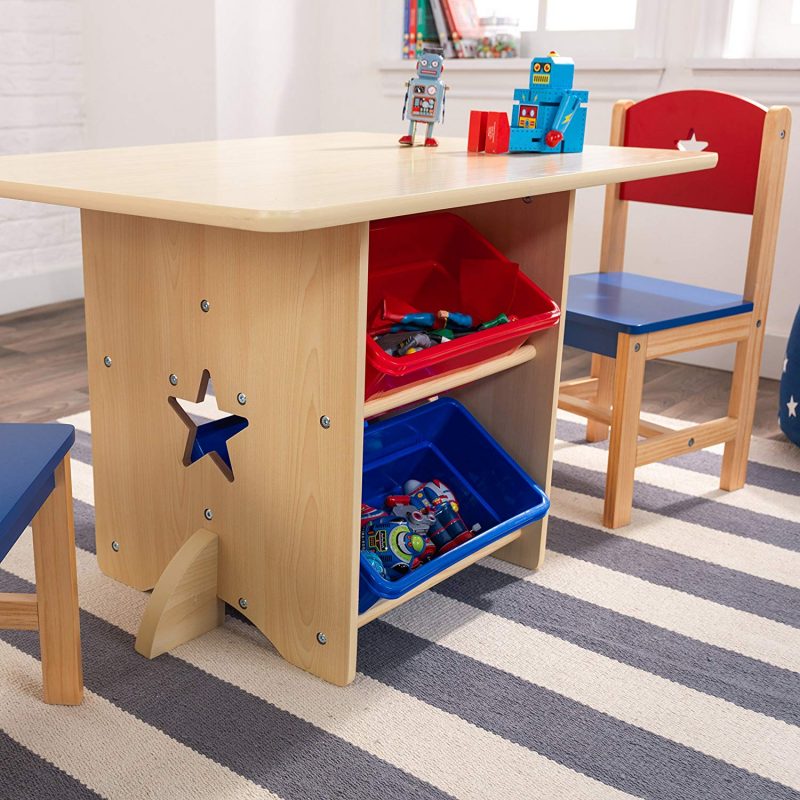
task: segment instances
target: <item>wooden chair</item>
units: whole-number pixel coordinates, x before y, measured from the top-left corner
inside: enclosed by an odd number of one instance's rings
[[[661,94],[637,103],[625,99],[614,104],[610,144],[631,147],[702,149],[718,152],[718,166],[712,170],[607,186],[599,273],[575,275],[569,281],[564,344],[592,352],[591,376],[560,383],[559,408],[587,417],[587,441],[610,439],[603,525],[614,529],[630,522],[635,467],[725,442],[720,486],[727,491],[744,486],[773,266],[791,121],[788,107],[765,108],[748,100],[720,92],[693,90]],[[635,201],[750,214],[752,222],[743,294],[731,294],[622,271],[628,204]],[[642,421],[640,411],[646,360],[736,341],[737,347],[727,416],[677,431]]]
[[[0,561],[4,558],[28,525],[32,523],[36,587],[36,594],[0,593],[0,629],[39,630],[45,703],[75,705],[82,701],[83,688],[69,451],[75,439],[74,427],[66,425],[34,425],[0,424]]]

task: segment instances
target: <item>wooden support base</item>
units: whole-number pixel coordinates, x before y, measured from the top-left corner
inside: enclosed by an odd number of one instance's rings
[[[135,645],[136,651],[151,659],[211,630],[224,623],[224,603],[217,597],[219,540],[217,535],[200,528],[184,544],[169,563],[154,589],[140,625]]]

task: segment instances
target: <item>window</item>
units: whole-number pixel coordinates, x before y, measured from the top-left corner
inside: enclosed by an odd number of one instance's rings
[[[618,0],[614,3],[604,3],[593,0],[564,0],[553,2],[552,0],[546,4],[546,29],[550,31],[593,30],[597,31],[614,30],[634,30],[636,21],[636,0]]]
[[[717,3],[710,3],[706,11],[724,22],[724,35],[715,52],[712,43],[709,55],[735,59],[760,58],[800,58],[800,0],[718,0],[718,7],[714,8]]]
[[[616,0],[612,3],[604,3],[597,0],[475,0],[480,17],[497,17],[519,21],[519,27],[523,34],[522,55],[527,56],[554,50],[576,57],[603,57],[622,58],[638,56],[655,57],[659,13],[662,3],[656,0]]]
[[[524,31],[534,30],[538,27],[539,7],[539,0],[475,0],[478,13],[481,18],[497,17],[518,21],[520,29]]]
[[[618,0],[610,4],[601,3],[596,0],[511,0],[478,0],[477,6],[480,16],[485,17],[493,16],[511,18],[519,20],[520,29],[524,31],[535,31],[541,27],[549,31],[574,31],[631,30],[635,28],[637,0]]]

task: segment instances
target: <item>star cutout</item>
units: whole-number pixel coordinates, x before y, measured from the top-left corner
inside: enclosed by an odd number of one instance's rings
[[[186,467],[208,455],[229,481],[235,480],[227,444],[228,440],[242,431],[249,425],[248,420],[242,416],[231,414],[220,409],[213,391],[209,392],[211,385],[211,376],[207,369],[203,371],[195,402],[172,396],[167,399],[169,403],[188,430],[188,436],[183,458],[183,463]]]
[[[797,412],[796,410],[799,403],[795,401],[793,395],[791,395],[789,400],[786,404],[788,409],[788,417],[797,417]]]
[[[676,143],[677,149],[681,151],[692,152],[698,152],[706,149],[709,143],[707,141],[697,140],[693,127],[686,136],[689,138],[677,140]]]

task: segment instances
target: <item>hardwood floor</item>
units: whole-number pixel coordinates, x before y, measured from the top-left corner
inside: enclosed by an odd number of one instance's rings
[[[72,301],[54,305],[42,307],[0,317],[0,421],[11,422],[46,421],[88,409],[88,389],[83,301]]]
[[[53,419],[88,409],[88,393],[83,302],[79,300],[39,308],[0,317],[0,421],[29,422]],[[664,361],[648,362],[645,380],[644,410],[699,422],[726,415],[730,373]],[[778,381],[761,379],[753,435],[771,438],[783,438],[777,423]],[[564,354],[561,377],[568,379],[588,374],[590,357],[584,352],[567,348]]]
[[[726,415],[731,379],[729,372],[662,360],[647,361],[642,410],[694,422],[704,422]],[[754,436],[765,438],[786,439],[778,426],[779,381],[762,378],[759,383],[753,431]],[[565,348],[562,363],[562,381],[589,375],[591,358],[588,353],[572,348]]]

